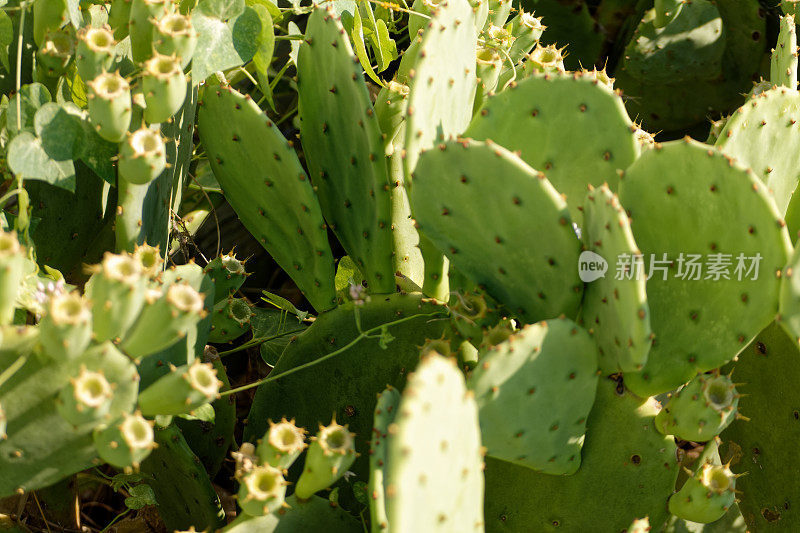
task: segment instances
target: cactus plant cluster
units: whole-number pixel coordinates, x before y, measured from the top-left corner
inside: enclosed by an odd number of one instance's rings
[[[151,519],[167,531],[497,532],[800,531],[800,489],[794,479],[800,415],[800,263],[800,102],[795,3],[748,0],[562,1],[465,0],[278,4],[261,0],[10,0],[0,5],[0,527],[76,528],[63,511],[92,494],[135,530]],[[86,507],[92,527],[115,525]]]

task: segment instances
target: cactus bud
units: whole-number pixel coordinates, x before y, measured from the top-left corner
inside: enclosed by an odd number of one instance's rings
[[[130,7],[129,24],[129,32],[131,43],[132,60],[137,64],[142,63],[152,57],[153,53],[155,22],[166,15],[168,11],[169,0],[133,0]]]
[[[230,297],[225,301],[219,302],[215,307],[213,312],[212,327],[208,340],[209,342],[218,343],[229,342],[236,339],[250,329],[250,320],[253,314],[249,304],[243,299]]]
[[[563,56],[560,50],[554,45],[543,46],[539,43],[528,56],[523,66],[526,75],[554,73],[563,73],[565,69],[563,61]]]
[[[599,71],[595,68],[591,69],[593,70],[584,69],[581,71],[582,75],[587,76],[597,81],[601,86],[606,87],[610,91],[614,92],[614,86],[615,78],[610,77],[607,73],[605,68]]]
[[[50,358],[59,361],[65,359],[73,359],[81,355],[90,344],[92,336],[92,316],[89,304],[76,292],[58,294],[52,297],[49,302],[46,313],[39,324],[40,338],[44,353]]]
[[[476,61],[477,61],[476,73],[479,81],[473,108],[476,111],[480,108],[487,94],[494,92],[497,87],[503,64],[503,59],[496,49],[491,47],[478,48]]]
[[[78,375],[70,379],[69,383],[60,391],[56,405],[59,414],[68,422],[74,426],[79,426],[99,422],[107,415],[110,409],[112,398],[112,387],[101,371],[91,371],[82,365]]]
[[[278,423],[269,422],[270,426],[264,437],[258,444],[256,452],[262,464],[267,464],[281,470],[288,469],[306,447],[305,441],[305,431],[295,425],[294,420],[290,421],[283,419]]]
[[[72,58],[74,50],[74,42],[72,34],[69,30],[59,30],[47,32],[43,45],[37,52],[37,59],[40,66],[48,77],[58,77],[64,73]]]
[[[193,26],[189,17],[179,13],[175,13],[162,18],[155,27],[154,42],[155,51],[166,56],[175,56],[180,59],[181,68],[186,68],[192,58],[197,42],[197,33]]]
[[[222,383],[217,377],[216,371],[211,363],[205,363],[195,360],[191,365],[187,365],[177,368],[172,368],[170,373],[163,376],[149,387],[139,394],[138,404],[141,411],[146,416],[185,414],[204,404],[217,398]]]
[[[700,442],[709,441],[727,427],[735,418],[739,395],[730,379],[725,375],[716,376],[700,374],[672,396],[666,405],[655,418],[655,426],[662,433],[676,436],[685,440]]]
[[[209,275],[214,282],[215,286],[215,304],[226,299],[232,293],[238,290],[244,282],[247,276],[245,270],[244,263],[236,258],[235,254],[224,254],[215,258],[206,265],[204,272]]]
[[[681,489],[670,497],[668,505],[670,513],[685,520],[701,523],[711,523],[721,518],[734,503],[735,499],[735,485],[736,477],[730,470],[727,465],[723,466],[706,463],[692,477],[687,480]]]
[[[160,254],[159,248],[144,244],[143,245],[139,245],[134,249],[133,256],[140,264],[143,273],[151,278],[157,277],[162,271],[163,260]]]
[[[0,440],[7,438],[6,432],[7,426],[7,421],[6,417],[5,412],[1,404],[0,405]]]
[[[175,56],[157,54],[146,62],[142,77],[142,84],[145,101],[147,105],[144,111],[144,117],[147,122],[152,124],[165,122],[181,108],[186,98],[187,90],[187,82],[181,66],[180,60]]]
[[[136,320],[144,304],[144,293],[146,278],[142,277],[140,264],[128,254],[116,254],[106,253],[101,264],[95,268],[95,272],[87,283],[86,295],[92,305],[93,329],[96,341],[114,340],[124,335]]]
[[[295,494],[301,499],[309,499],[315,492],[327,488],[339,479],[355,461],[354,435],[348,431],[347,427],[337,424],[335,418],[329,426],[321,427],[309,446],[303,471],[297,483]]]
[[[144,308],[139,318],[124,339],[121,346],[128,355],[135,359],[157,352],[168,347],[184,337],[204,316],[204,301],[200,293],[186,283],[176,283],[169,286],[165,294]]]
[[[519,14],[508,23],[505,27],[514,39],[510,50],[509,55],[515,63],[521,60],[526,54],[530,52],[535,44],[538,43],[541,36],[546,27],[542,23],[542,19],[534,17],[532,13],[527,13],[521,10]]]
[[[133,467],[138,468],[139,463],[147,457],[155,446],[152,423],[143,418],[138,412],[132,415],[126,414],[120,423],[98,428],[94,431],[93,436],[95,448],[102,460],[114,466],[121,468]]]
[[[159,132],[143,127],[135,132],[127,135],[127,139],[121,143],[119,162],[119,176],[129,183],[142,185],[148,183],[160,175],[166,167],[166,151],[163,139]]]
[[[10,324],[13,320],[17,294],[24,276],[26,258],[24,248],[20,245],[15,232],[6,232],[0,231],[0,325]]]
[[[244,513],[253,516],[262,516],[276,511],[282,507],[284,503],[286,488],[286,483],[280,470],[270,466],[257,466],[245,474],[240,480],[240,488],[238,494],[238,503]]]
[[[76,63],[79,76],[86,81],[93,80],[100,75],[110,70],[114,61],[116,44],[113,35],[107,27],[96,28],[82,28],[78,33],[78,43],[76,51]]]
[[[117,73],[104,73],[88,83],[88,107],[91,120],[95,125],[98,133],[102,138],[110,142],[120,142],[124,140],[129,129],[132,115],[132,101],[129,83]]]
[[[35,44],[40,48],[44,45],[47,32],[56,31],[63,27],[69,20],[69,13],[67,0],[35,0],[33,7],[33,35]]]

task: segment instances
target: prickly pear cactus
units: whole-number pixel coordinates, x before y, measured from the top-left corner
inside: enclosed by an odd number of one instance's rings
[[[453,361],[436,354],[431,354],[424,358],[409,379],[392,424],[387,428],[386,459],[384,486],[387,519],[390,531],[404,532],[421,531],[483,531],[484,526],[482,501],[484,492],[481,446],[477,407]]]
[[[454,265],[518,315],[533,321],[559,315],[574,316],[581,297],[582,285],[573,266],[577,263],[579,245],[564,201],[546,178],[503,147],[487,142],[461,140],[447,142],[422,154],[414,171],[410,192],[412,208],[420,228],[451,261]],[[548,235],[536,247],[521,249],[517,244],[528,239],[530,235]],[[481,213],[495,222],[488,226],[476,213]],[[488,174],[490,168],[499,171],[498,175]],[[498,195],[498,176],[503,180]]]
[[[698,373],[716,368],[733,358],[775,316],[780,279],[777,275],[786,261],[790,245],[786,228],[765,188],[753,173],[742,168],[718,151],[689,139],[661,145],[644,153],[626,172],[620,191],[620,200],[629,212],[634,237],[644,256],[615,264],[626,277],[648,275],[647,290],[654,341],[646,364],[640,372],[625,374],[625,385],[642,397],[675,389]],[[672,229],[668,233],[658,229],[665,224]],[[698,270],[697,265],[706,265],[706,270]],[[738,206],[747,206],[743,212]]]
[[[631,516],[648,516],[651,527],[657,530],[667,519],[667,500],[674,486],[678,471],[675,441],[655,431],[654,420],[658,407],[654,399],[641,400],[613,380],[601,379],[598,386],[597,398],[588,420],[580,470],[572,476],[554,476],[488,457],[486,463],[486,528],[490,531],[572,531],[589,530],[622,531],[630,525]],[[586,494],[603,494],[598,498],[587,498]]]
[[[482,440],[488,456],[549,474],[574,474],[581,465],[581,449],[584,442],[587,418],[594,402],[598,379],[597,368],[598,355],[596,345],[588,333],[570,320],[560,319],[529,325],[488,351],[470,377],[469,386],[474,393],[480,412]]]

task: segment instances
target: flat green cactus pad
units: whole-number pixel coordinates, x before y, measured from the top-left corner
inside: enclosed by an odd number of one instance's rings
[[[359,61],[353,53],[349,39],[331,8],[317,7],[309,18],[304,41],[298,52],[298,75],[299,111],[301,118],[301,136],[310,174],[316,188],[325,217],[347,252],[356,262],[366,277],[370,291],[376,293],[394,292],[395,287],[392,252],[391,207],[391,188],[379,125],[372,106]]]
[[[618,172],[628,167],[639,153],[633,133],[634,129],[620,97],[591,77],[576,73],[570,76],[533,76],[487,99],[482,109],[478,112],[464,135],[477,139],[490,139],[511,151],[520,151],[520,157],[528,164],[544,173],[559,193],[565,194],[573,219],[580,221],[579,209],[589,185],[601,186],[605,181],[614,192],[619,182]]]
[[[648,516],[653,531],[658,531],[668,516],[666,505],[675,483],[679,467],[676,457],[676,447],[671,437],[665,437],[656,431],[652,420],[659,409],[653,399],[641,400],[610,379],[600,379],[596,401],[589,417],[581,467],[576,474],[569,476],[554,476],[535,472],[527,468],[490,458],[486,461],[486,531],[491,532],[531,532],[598,531],[621,532],[637,517]]]
[[[138,375],[132,362],[109,343],[96,346],[77,359],[68,363],[58,364],[29,352],[27,361],[13,376],[0,387],[0,399],[8,421],[7,438],[0,441],[0,497],[10,496],[18,489],[32,490],[55,483],[66,476],[92,466],[97,459],[92,439],[92,426],[72,427],[56,411],[56,399],[60,390],[73,374],[77,376],[81,364],[93,371],[102,370],[106,378],[115,388],[109,414],[113,419],[133,410],[138,390]],[[0,351],[0,368],[8,368],[22,355],[19,351]],[[11,331],[4,331],[4,336],[11,336]]]
[[[489,293],[527,321],[532,322],[561,315],[575,316],[580,300],[583,286],[577,274],[579,246],[566,205],[548,180],[510,152],[495,144],[465,140],[448,142],[422,154],[412,180],[410,193],[413,211],[421,232],[449,257],[455,267],[478,283],[484,285]]]
[[[389,432],[389,426],[394,422],[400,402],[401,396],[397,389],[389,387],[379,395],[374,414],[374,424],[370,446],[370,468],[369,489],[368,493],[371,497],[370,506],[370,516],[373,531],[385,531],[388,527],[388,517],[386,513],[386,495],[384,482],[386,474]]]
[[[141,465],[141,470],[153,478],[147,482],[154,491],[160,515],[169,531],[184,530],[192,526],[201,530],[216,530],[225,524],[225,515],[219,499],[201,462],[189,447],[180,429],[173,425],[163,428],[155,428],[155,441],[158,445]]]
[[[215,175],[223,189],[226,198],[247,228],[297,284],[314,307],[320,311],[331,308],[335,304],[334,264],[318,200],[294,150],[277,128],[251,99],[228,87],[206,85],[203,90],[198,120],[199,132]]]
[[[419,359],[419,351],[426,339],[441,337],[445,323],[437,319],[446,316],[446,308],[416,294],[396,294],[388,296],[372,296],[371,302],[358,306],[351,302],[319,315],[312,326],[292,340],[272,371],[274,375],[313,361],[336,350],[344,350],[325,361],[261,386],[256,393],[243,440],[254,442],[263,436],[268,426],[268,420],[295,419],[298,426],[314,432],[320,424],[328,423],[334,413],[337,423],[346,424],[355,435],[356,449],[361,455],[350,469],[367,478],[369,445],[377,396],[388,384],[401,389],[407,374],[415,368]],[[382,350],[377,332],[370,338],[362,338],[353,344],[359,333],[404,318],[410,319],[386,329],[393,339]]]
[[[687,139],[664,144],[646,152],[627,171],[620,189],[620,199],[630,215],[633,233],[644,256],[640,261],[618,262],[614,269],[618,276],[649,275],[647,293],[655,339],[646,364],[640,373],[626,373],[625,384],[642,397],[675,389],[697,373],[716,368],[732,359],[776,315],[780,282],[778,274],[785,263],[791,246],[785,226],[765,188],[753,173],[745,170],[718,151],[706,145]]]
[[[474,392],[479,406],[482,437],[488,456],[550,474],[574,474],[580,466],[587,418],[594,402],[598,379],[597,366],[598,358],[597,347],[588,333],[570,320],[560,319],[529,325],[489,351],[470,376],[469,385]]]
[[[741,164],[750,168],[769,189],[781,215],[786,214],[788,205],[800,177],[800,136],[794,132],[800,132],[800,93],[785,87],[779,87],[764,92],[750,99],[746,103],[730,116],[716,144],[724,153],[734,158]]]
[[[406,114],[405,148],[407,153],[404,162],[407,176],[413,171],[420,151],[429,148],[438,142],[462,133],[471,119],[474,95],[476,90],[476,73],[477,34],[474,9],[468,0],[448,0],[433,7],[431,19],[426,23],[419,46],[414,49],[417,55],[413,70],[409,72],[409,93]]]
[[[652,339],[647,300],[645,279],[617,279],[614,271],[610,269],[604,275],[586,284],[583,305],[582,322],[597,342],[600,356],[599,365],[604,376],[619,371],[639,371],[646,362]],[[582,237],[586,250],[594,253],[613,264],[621,255],[633,256],[640,253],[632,234],[628,218],[616,195],[604,184],[601,188],[588,192],[583,208],[584,218]],[[600,261],[587,254],[586,261]]]
[[[739,401],[740,412],[750,420],[739,419],[733,422],[720,436],[725,444],[720,450],[722,462],[731,461],[731,468],[736,474],[748,473],[736,481],[740,509],[750,531],[779,531],[792,532],[800,530],[800,491],[795,474],[797,462],[796,447],[785,445],[800,440],[800,392],[796,385],[800,379],[800,368],[797,363],[800,353],[797,342],[788,337],[778,324],[771,324],[738,356],[733,375],[743,395]]]
[[[395,532],[483,532],[483,467],[477,405],[465,385],[463,376],[453,360],[432,353],[424,358],[414,373],[410,375],[394,421],[389,433],[385,487],[389,530]]]

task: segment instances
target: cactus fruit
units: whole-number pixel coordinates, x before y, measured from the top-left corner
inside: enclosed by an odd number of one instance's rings
[[[194,363],[177,368],[171,368],[170,373],[160,378],[149,387],[139,394],[138,404],[141,411],[145,416],[168,415],[176,415],[189,413],[198,407],[217,398],[222,383],[217,377],[216,371],[210,363],[204,363],[196,359]]]
[[[95,341],[101,342],[123,337],[136,320],[144,304],[145,280],[141,273],[141,266],[132,256],[125,254],[119,255],[107,253],[87,284],[86,296],[92,305],[93,329]]]
[[[477,406],[453,360],[434,354],[428,354],[409,377],[393,421],[386,427],[386,459],[384,467],[384,489],[389,532],[439,531],[477,532],[484,530],[482,497],[484,491],[482,455]]]
[[[144,71],[142,77],[142,85],[145,101],[147,105],[144,111],[144,119],[151,124],[165,122],[182,107],[187,95],[187,82],[178,57],[156,54],[144,64]]]
[[[233,293],[239,290],[247,277],[244,262],[236,258],[235,254],[232,252],[229,254],[223,254],[215,258],[204,267],[204,271],[214,281],[215,289],[214,304],[218,303],[226,299]]]
[[[129,31],[133,61],[138,64],[142,63],[151,58],[154,51],[154,28],[156,21],[165,16],[167,12],[168,0],[132,0],[130,8],[129,21]]]
[[[644,153],[626,172],[620,190],[620,199],[630,215],[633,234],[650,271],[647,283],[647,296],[655,340],[642,371],[624,375],[625,386],[642,397],[673,390],[697,374],[716,368],[733,358],[776,314],[781,279],[775,275],[786,263],[791,246],[785,226],[766,190],[753,173],[745,170],[719,151],[688,139],[663,144]],[[701,272],[690,263],[702,264],[705,253],[705,269]],[[665,225],[673,230],[666,233],[660,230]]]
[[[597,384],[597,348],[588,333],[569,320],[559,319],[526,326],[503,342],[491,348],[469,378],[469,386],[474,392],[479,409],[482,439],[487,455],[549,474],[573,474],[580,466],[587,417],[594,401]]]
[[[69,360],[74,359],[81,355],[91,342],[92,336],[92,320],[91,305],[76,292],[53,295],[47,305],[47,312],[39,323],[40,334],[39,339],[43,348],[43,352],[47,357],[58,360],[64,359]]]
[[[738,394],[733,384],[727,376],[700,374],[670,397],[669,401],[656,418],[655,423],[657,429],[667,435],[672,435],[685,440],[699,442],[709,441],[727,427],[734,419],[737,412]]]
[[[145,244],[136,246],[132,255],[139,263],[143,274],[151,278],[156,278],[162,271],[164,262],[161,256],[159,248]]]
[[[271,466],[280,470],[288,470],[306,447],[305,440],[305,430],[296,426],[293,421],[282,420],[277,423],[270,421],[270,426],[263,438],[258,443],[256,453],[262,464]]]
[[[139,414],[124,415],[121,421],[96,429],[93,434],[94,444],[98,454],[103,461],[120,468],[138,467],[139,463],[147,457],[154,447],[154,436],[152,424]]]
[[[651,531],[649,520],[646,516],[645,518],[634,520],[628,528],[627,527],[626,533],[647,533]]]
[[[212,329],[208,338],[208,342],[219,343],[229,342],[236,339],[251,329],[250,320],[253,314],[250,304],[243,298],[229,298],[216,304],[212,313]]]
[[[301,499],[308,499],[316,492],[324,489],[330,486],[345,474],[355,460],[356,456],[354,441],[354,434],[350,433],[347,427],[339,424],[334,420],[327,426],[321,426],[316,436],[312,438],[306,456],[302,474],[298,480],[295,490],[297,497]]]
[[[521,9],[516,16],[505,26],[513,38],[512,44],[508,54],[514,64],[518,63],[525,55],[529,53],[539,40],[543,32],[547,28],[542,23],[542,19],[534,16],[534,13],[528,13]]]
[[[166,166],[166,152],[164,141],[159,132],[144,127],[128,135],[122,142],[120,149],[119,170],[119,178],[130,184],[137,185],[147,184],[160,175]]]
[[[476,114],[464,135],[476,139],[490,139],[511,151],[519,150],[521,159],[537,170],[543,172],[558,192],[564,194],[573,219],[580,224],[580,213],[578,208],[584,200],[587,184],[599,186],[606,182],[614,192],[619,182],[619,172],[632,163],[639,151],[633,133],[632,125],[620,97],[609,91],[591,76],[576,73],[572,76],[537,76],[524,79],[515,86],[488,98],[480,112]],[[575,144],[572,131],[581,131],[588,144]],[[534,142],[530,140],[548,138],[548,143]]]
[[[597,342],[599,351],[599,367],[605,376],[619,371],[634,372],[641,370],[647,359],[652,340],[646,291],[646,280],[642,277],[618,276],[610,271],[603,276],[588,283],[585,288],[581,322]],[[600,188],[588,191],[583,208],[584,222],[582,230],[582,238],[587,251],[595,253],[605,260],[615,260],[621,256],[635,257],[640,254],[632,234],[628,217],[617,198],[605,184]]]
[[[135,359],[155,353],[168,347],[187,335],[188,331],[193,328],[205,316],[204,305],[204,300],[201,294],[186,282],[172,284],[167,287],[164,295],[159,291],[153,294],[136,322],[124,337],[121,346],[126,353]]]
[[[525,57],[526,59],[522,69],[526,75],[545,74],[559,74],[565,72],[562,50],[558,49],[555,45],[546,45],[539,44]]]
[[[110,70],[114,62],[116,42],[110,29],[106,27],[95,28],[87,27],[78,31],[78,42],[76,50],[76,63],[79,75],[86,82],[93,80],[102,74]]]
[[[68,0],[35,0],[33,4],[33,37],[37,47],[41,48],[45,40],[47,33],[62,28],[69,20],[69,13]]]
[[[87,95],[89,112],[90,117],[95,126],[100,137],[110,142],[122,142],[125,138],[130,126],[132,114],[132,102],[130,88],[128,82],[117,73],[103,73],[88,83],[89,90]]]
[[[356,262],[366,278],[368,291],[375,293],[392,293],[395,289],[392,249],[391,211],[391,190],[386,159],[383,155],[381,133],[358,62],[340,22],[333,14],[332,7],[315,9],[310,16],[305,40],[298,52],[299,113],[301,118],[301,134],[310,174],[318,195],[323,214],[350,257]]]
[[[59,413],[66,421],[74,426],[79,426],[99,422],[109,413],[113,391],[111,386],[101,371],[90,371],[83,365],[78,375],[70,378],[69,384],[60,391],[58,400],[56,404]]]
[[[294,151],[277,128],[253,101],[229,88],[206,85],[202,92],[198,123],[199,132],[215,174],[229,202],[247,228],[293,279],[314,308],[320,311],[332,308],[335,301],[334,264],[320,207],[314,191]]]
[[[475,282],[484,286],[489,294],[518,315],[532,321],[560,315],[575,316],[581,298],[582,284],[574,267],[578,263],[579,243],[573,230],[566,204],[543,174],[536,172],[515,155],[498,145],[463,139],[444,143],[438,149],[425,151],[420,157],[410,184],[411,205],[419,228],[452,262],[454,266]],[[548,235],[548,239],[539,241],[535,248],[520,249],[515,243],[522,242],[531,234]],[[485,224],[483,218],[475,218],[477,212],[495,221],[490,225]],[[498,195],[498,178],[504,183]],[[494,169],[491,174],[481,169]]]
[[[286,488],[286,483],[280,469],[267,465],[262,465],[245,472],[239,480],[240,484],[237,500],[243,512],[252,516],[260,516],[275,512],[281,508],[284,504]]]
[[[193,56],[197,43],[197,33],[192,24],[190,17],[179,13],[173,13],[159,19],[154,30],[154,46],[157,53],[167,56],[174,56],[180,59],[181,68],[186,68]]]
[[[20,244],[15,232],[0,231],[0,325],[7,325],[13,320],[16,298],[20,284],[24,276],[25,264],[25,250]]]
[[[727,466],[717,465],[706,463],[691,477],[687,480],[681,489],[669,498],[669,509],[672,514],[686,520],[701,523],[711,523],[721,518],[734,503],[736,497],[735,492],[736,477]]]
[[[37,52],[37,61],[44,68],[45,72],[48,77],[57,77],[63,74],[72,60],[74,53],[75,45],[72,33],[68,30],[48,31],[42,46]]]

